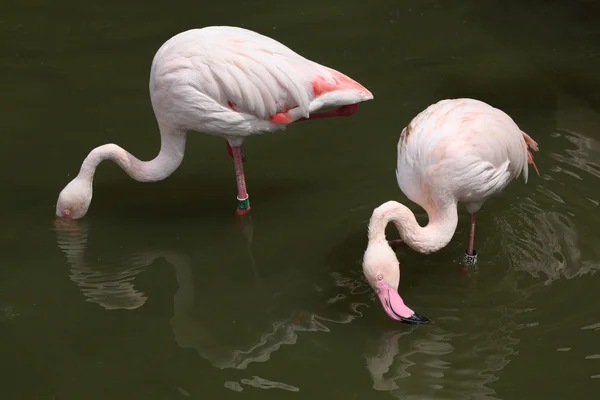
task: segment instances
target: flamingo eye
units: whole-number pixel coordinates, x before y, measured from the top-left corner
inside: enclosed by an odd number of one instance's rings
[[[383,281],[383,275],[382,274],[378,274],[377,277],[377,279],[381,281],[382,279]]]
[[[64,215],[66,216],[70,216],[71,215],[71,211],[69,209],[65,209],[64,211]]]

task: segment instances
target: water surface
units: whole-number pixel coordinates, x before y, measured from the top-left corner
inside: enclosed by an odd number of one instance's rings
[[[595,1],[308,1],[300,3],[235,1],[227,3],[150,1],[136,6],[120,2],[11,2],[1,8],[2,135],[2,205],[0,289],[1,399],[27,399],[331,398],[374,399],[595,399],[600,391],[600,316],[597,310],[600,256],[600,78],[599,3]],[[111,163],[102,164],[96,176],[93,202],[87,217],[75,224],[56,223],[53,216],[56,196],[77,171],[88,150],[113,141],[144,160],[158,152],[159,138],[148,95],[148,72],[154,52],[171,35],[190,28],[219,24],[244,26],[275,37],[307,57],[347,73],[373,91],[376,100],[363,105],[354,117],[301,123],[281,133],[249,139],[244,146],[248,189],[254,203],[251,217],[236,221],[233,164],[221,139],[191,132],[185,160],[177,172],[163,182],[137,184]],[[407,303],[434,321],[430,325],[415,327],[388,320],[361,274],[360,262],[366,243],[366,224],[373,208],[391,198],[408,204],[423,224],[427,215],[401,193],[394,178],[396,144],[402,127],[419,111],[441,98],[473,96],[503,109],[541,145],[535,159],[542,176],[514,183],[500,196],[489,201],[478,216],[476,248],[481,255],[478,270],[463,274],[458,266],[466,245],[468,215],[461,209],[459,227],[451,244],[429,257],[404,249],[397,251],[402,264],[401,290]]]

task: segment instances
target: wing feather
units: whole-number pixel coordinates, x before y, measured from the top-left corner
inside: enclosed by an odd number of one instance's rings
[[[261,118],[266,119],[277,113],[277,108],[274,94],[277,92],[277,87],[275,82],[262,65],[255,63],[251,69],[246,65],[241,65],[242,70],[249,76],[261,93],[262,103],[264,107],[264,112],[260,116]]]
[[[310,99],[303,80],[290,64],[283,57],[263,52],[253,53],[252,57],[241,52],[221,51],[218,58],[213,54],[209,59],[205,57],[195,57],[194,67],[198,89],[226,107],[228,101],[234,103],[239,111],[248,113],[262,119],[267,119],[277,113],[291,108],[298,107],[302,110],[304,115],[308,115]]]
[[[242,102],[236,102],[237,109],[242,111],[249,110],[254,114],[259,115],[264,115],[264,106],[262,97],[257,86],[259,82],[253,82],[237,65],[233,64],[228,67],[228,71],[232,78],[240,89],[239,91]]]
[[[289,79],[291,87],[286,88],[289,90],[290,94],[295,101],[297,106],[307,115],[304,116],[308,117],[308,112],[310,102],[306,88],[303,86],[304,80],[291,65],[288,59],[285,59],[281,56],[276,58],[280,61],[274,64],[281,73]]]
[[[372,95],[357,83],[344,76],[336,77],[334,71],[308,60],[277,41],[252,31],[233,27],[209,27],[201,29],[186,31],[171,38],[156,52],[151,71],[151,92],[155,101],[173,102],[175,98],[185,103],[179,110],[186,110],[191,125],[207,130],[220,130],[224,124],[243,124],[247,130],[252,117],[268,122],[279,113],[293,112],[296,119],[302,116],[308,117],[310,112],[324,106],[353,103],[370,99]],[[328,89],[322,93],[314,93],[314,81],[325,82]],[[256,125],[256,129],[266,129],[268,125]],[[240,114],[236,116],[229,113],[236,111]]]
[[[306,113],[308,112],[308,98],[305,91],[299,86],[299,77],[294,72],[290,70],[289,66],[282,64],[263,63],[262,65],[266,68],[267,72],[275,79],[280,86],[280,91],[277,96],[283,104],[285,108],[289,109],[298,106]],[[281,93],[281,89],[285,89],[285,93]],[[278,109],[278,111],[286,111],[283,109]]]

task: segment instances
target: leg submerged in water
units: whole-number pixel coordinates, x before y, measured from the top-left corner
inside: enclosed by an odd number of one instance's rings
[[[463,259],[463,264],[468,267],[474,266],[477,262],[477,253],[474,248],[475,225],[476,219],[476,213],[470,213],[470,225],[468,246],[465,255]]]

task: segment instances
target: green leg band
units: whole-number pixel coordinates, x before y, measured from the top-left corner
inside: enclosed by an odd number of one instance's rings
[[[248,195],[245,199],[241,199],[238,197],[237,196],[238,204],[238,208],[243,210],[248,208],[250,205],[249,201],[249,197]]]

